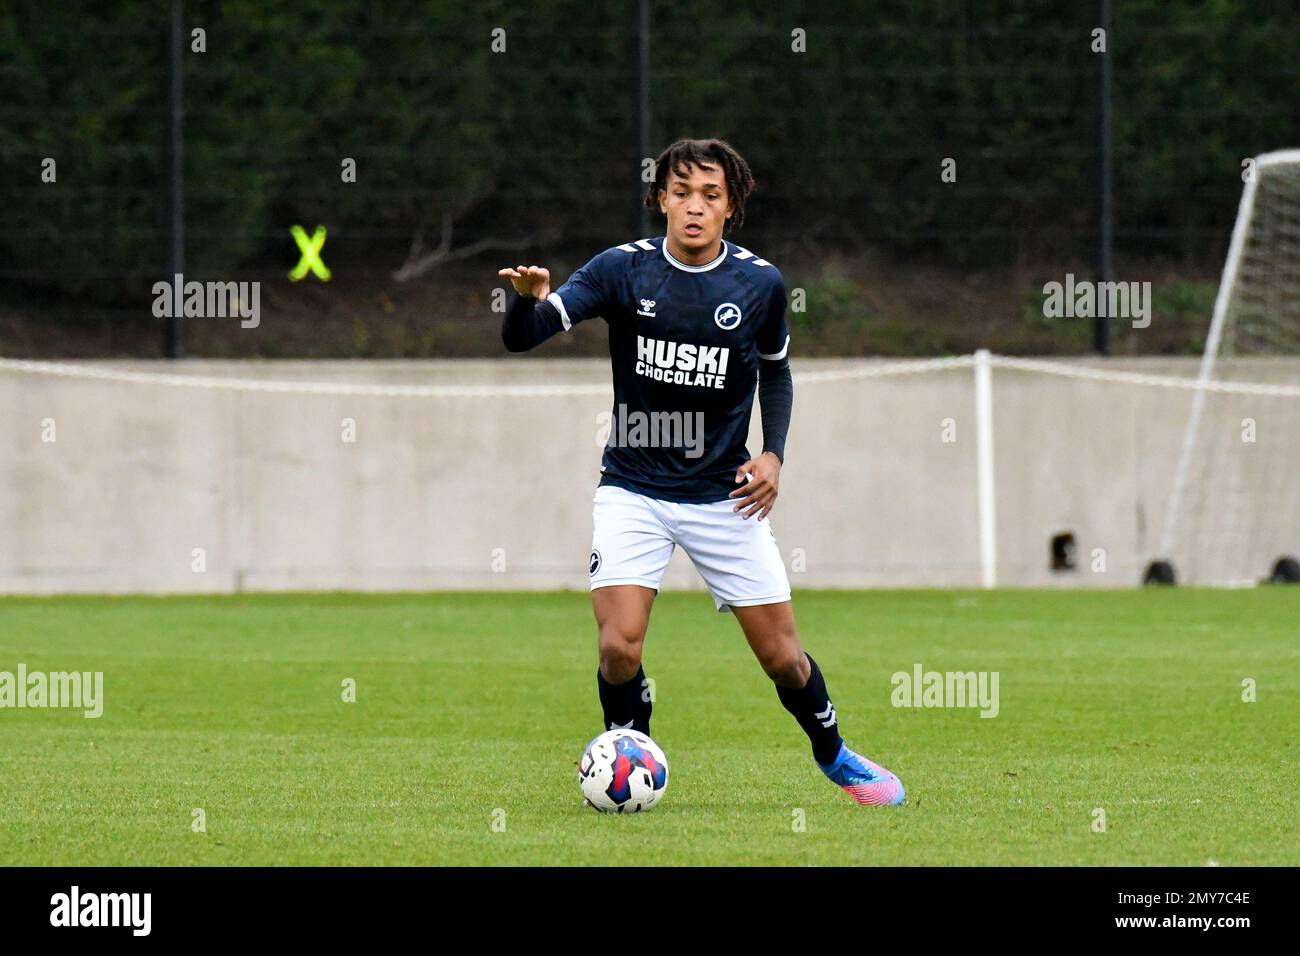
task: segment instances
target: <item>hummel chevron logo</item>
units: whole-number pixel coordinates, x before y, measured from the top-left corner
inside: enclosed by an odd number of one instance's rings
[[[834,707],[832,702],[828,701],[828,707],[822,712],[815,713],[814,715],[821,723],[824,728],[828,728],[836,723],[836,717]]]
[[[630,720],[627,723],[621,724],[611,721],[609,730],[628,729],[632,728],[634,721]]]
[[[656,317],[654,309],[657,301],[646,299],[639,299],[640,309],[637,310],[637,315],[645,317]]]

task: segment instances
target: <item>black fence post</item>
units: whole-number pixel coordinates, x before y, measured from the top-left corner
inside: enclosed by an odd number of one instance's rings
[[[637,173],[636,177],[637,191],[636,201],[639,207],[639,236],[648,237],[651,233],[651,210],[643,204],[645,185],[641,181],[641,163],[651,155],[650,132],[650,0],[639,0],[638,22],[638,92],[637,96],[638,136]]]
[[[184,272],[184,185],[183,162],[183,73],[184,7],[183,0],[172,0],[168,47],[169,91],[168,102],[167,193],[168,225],[168,282],[175,281]],[[168,358],[181,358],[184,354],[184,336],[183,319],[179,309],[173,308],[165,331],[165,350]]]
[[[1098,240],[1097,281],[1099,285],[1112,279],[1113,218],[1111,109],[1111,62],[1113,38],[1111,34],[1111,13],[1109,0],[1098,0],[1099,26],[1104,32],[1104,49],[1101,55],[1098,74],[1098,127],[1097,132],[1098,154]],[[1102,356],[1110,354],[1110,317],[1107,313],[1107,296],[1099,292],[1097,299],[1098,306],[1094,329],[1094,351]]]

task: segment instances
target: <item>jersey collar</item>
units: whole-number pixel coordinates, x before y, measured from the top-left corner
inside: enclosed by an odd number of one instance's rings
[[[666,235],[661,243],[661,249],[668,262],[677,268],[687,272],[698,273],[712,270],[724,260],[728,253],[729,245],[726,240],[722,240],[722,251],[719,256],[710,262],[700,265],[689,265],[678,260],[668,251]]]

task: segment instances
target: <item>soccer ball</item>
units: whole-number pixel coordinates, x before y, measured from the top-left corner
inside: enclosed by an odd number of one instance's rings
[[[578,779],[586,804],[602,812],[633,813],[651,808],[663,797],[668,779],[668,763],[661,749],[646,735],[628,728],[603,732],[588,744],[579,763]]]

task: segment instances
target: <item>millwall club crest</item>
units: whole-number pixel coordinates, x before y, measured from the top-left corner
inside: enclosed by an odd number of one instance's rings
[[[719,305],[715,311],[714,320],[718,327],[727,331],[733,330],[739,325],[742,317],[739,307],[732,303],[727,302]]]

